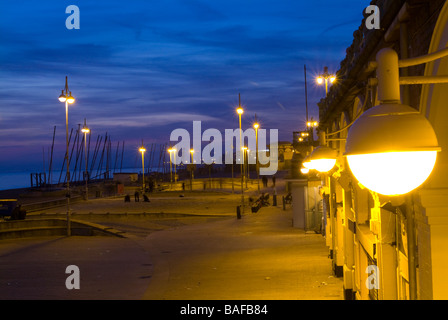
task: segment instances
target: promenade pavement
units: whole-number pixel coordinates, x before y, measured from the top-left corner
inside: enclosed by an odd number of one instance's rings
[[[169,201],[173,204],[162,217],[148,219],[141,215],[132,215],[140,211],[123,213],[123,199],[91,200],[87,207],[81,203],[74,205],[75,217],[82,217],[125,229],[127,238],[99,236],[91,237],[58,237],[0,240],[0,300],[36,299],[145,300],[343,300],[342,280],[333,275],[325,239],[320,235],[293,228],[292,223],[292,210],[289,206],[284,211],[281,205],[264,207],[257,213],[251,213],[247,208],[241,220],[237,218],[235,209],[241,195],[210,194],[199,199],[200,195],[186,194],[184,198],[168,197],[161,199],[152,198],[150,203],[131,203],[140,206],[150,206],[159,213],[154,207],[158,201]],[[80,268],[80,290],[67,290],[65,283],[67,278],[66,269],[71,264]],[[47,209],[45,215],[62,213],[64,208]],[[107,219],[104,214],[94,216],[101,209],[110,212]],[[173,211],[190,216],[169,216]],[[113,220],[114,213],[122,218]]]

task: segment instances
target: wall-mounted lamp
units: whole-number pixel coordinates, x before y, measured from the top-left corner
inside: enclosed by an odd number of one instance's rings
[[[324,146],[316,147],[309,157],[310,163],[310,169],[316,170],[321,173],[325,173],[330,171],[336,165],[337,157],[337,151],[328,147]]]
[[[354,123],[348,133],[345,152],[350,169],[355,177],[363,186],[379,194],[390,196],[397,196],[411,192],[423,184],[433,171],[440,148],[434,130],[426,117],[412,107],[400,104],[400,91],[399,62],[397,53],[391,49],[387,48],[380,51],[377,56],[378,98],[381,104],[363,113]]]

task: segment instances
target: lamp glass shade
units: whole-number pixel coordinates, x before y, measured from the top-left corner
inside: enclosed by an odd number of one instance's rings
[[[60,98],[58,98],[60,102],[65,102],[66,101],[66,97],[63,93],[58,97]]]
[[[310,169],[309,169],[305,167],[300,169],[301,173],[305,175],[308,174],[309,174]]]
[[[348,133],[344,156],[346,156],[351,171],[360,184],[373,191],[383,195],[392,196],[399,196],[410,192],[422,185],[428,178],[432,172],[437,158],[437,153],[441,151],[434,130],[426,117],[410,106],[399,104],[381,104],[363,113],[363,115],[355,121]]]
[[[74,97],[70,95],[67,99],[67,101],[69,104],[73,104],[75,101]]]
[[[348,156],[347,159],[350,169],[358,181],[367,188],[379,194],[390,196],[396,196],[406,194],[421,186],[428,178],[431,174],[435,165],[438,151],[421,151],[419,152],[396,152],[369,154]]]
[[[311,161],[311,165],[312,169],[316,170],[319,172],[324,173],[330,171],[336,164],[337,159],[316,159],[318,160],[313,160]]]
[[[302,163],[303,167],[308,169],[312,169],[311,161],[307,160]]]
[[[336,165],[337,159],[337,151],[328,147],[323,146],[319,146],[313,151],[309,157],[311,164],[311,169],[316,170],[319,172],[324,173],[330,171]]]

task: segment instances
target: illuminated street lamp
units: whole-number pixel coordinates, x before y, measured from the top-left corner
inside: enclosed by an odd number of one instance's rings
[[[192,191],[192,186],[194,178],[194,162],[193,157],[194,153],[194,149],[190,149],[191,159],[191,166],[190,164],[191,172],[191,189]]]
[[[329,83],[333,84],[336,80],[336,76],[328,72],[328,67],[324,67],[324,73],[318,76],[318,77],[316,80],[319,85],[325,84],[326,94],[327,96],[328,94],[328,85]]]
[[[387,48],[381,50],[377,55],[378,98],[380,104],[364,113],[354,122],[348,133],[345,154],[351,171],[360,184],[379,194],[390,196],[396,196],[406,194],[421,186],[430,175],[436,163],[437,155],[441,150],[434,130],[427,118],[418,111],[409,106],[400,104],[400,86],[398,53],[391,49]],[[416,58],[416,63],[407,66],[421,64],[421,60]]]
[[[243,160],[245,164],[244,168],[245,184],[247,189],[247,187],[249,176],[249,170],[248,166],[249,160],[249,152],[250,150],[246,147],[242,147],[243,153]],[[247,158],[247,163],[246,161]]]
[[[173,152],[175,151],[171,148],[167,150],[169,152],[170,174],[170,183],[172,189],[173,178],[172,173],[172,152]]]
[[[244,112],[243,108],[241,106],[241,98],[239,93],[239,106],[236,111],[239,117],[240,140],[240,146],[242,146],[243,145],[242,140],[242,130],[241,119],[242,115]],[[241,209],[243,214],[244,212],[244,188],[243,184],[244,184],[243,165],[243,161],[241,161],[241,186]],[[244,153],[243,156],[244,158]]]
[[[330,171],[336,165],[337,159],[337,151],[328,147],[324,146],[320,146],[315,148],[313,152],[310,154],[309,159],[310,164],[306,163],[307,167],[305,168],[316,170],[321,173],[325,173]]]
[[[302,163],[303,167],[310,170],[312,169],[312,165],[311,163],[310,156],[309,156],[305,157],[305,158]]]
[[[307,127],[311,129],[311,128],[315,128],[319,126],[319,123],[316,121],[308,121],[307,123]]]
[[[87,127],[86,123],[86,119],[84,119],[84,125],[82,129],[81,130],[83,134],[84,132],[84,140],[85,144],[84,148],[85,158],[85,184],[86,182],[85,197],[87,201],[88,199],[88,175],[87,156],[87,133],[90,133],[90,129]]]
[[[144,154],[146,151],[145,147],[143,146],[143,142],[142,140],[142,145],[139,149],[140,153],[141,151],[142,157],[142,174],[143,174],[142,178],[143,182],[142,181],[143,194],[145,191],[145,180],[144,163]]]
[[[259,170],[258,153],[258,130],[260,126],[256,121],[253,126],[255,130],[256,136],[256,166],[257,178],[258,190],[260,193],[260,187]]]
[[[177,174],[176,170],[177,170],[176,160],[176,156],[177,150],[174,148],[172,148],[169,150],[170,154],[170,161],[171,159],[171,153],[175,154],[174,155],[174,181],[176,185],[177,183]]]
[[[300,170],[302,174],[307,175],[308,173],[309,175],[310,169],[304,167],[303,166]]]
[[[67,182],[66,187],[67,211],[67,236],[71,236],[70,210],[70,181],[69,162],[69,158],[68,125],[68,105],[76,102],[68,88],[68,78],[66,75],[65,87],[62,91],[61,95],[59,97],[59,102],[65,103],[66,119],[66,152],[65,156],[66,166],[66,178]]]

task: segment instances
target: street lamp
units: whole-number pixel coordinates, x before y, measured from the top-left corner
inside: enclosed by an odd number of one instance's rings
[[[190,149],[191,159],[190,170],[191,168],[191,183],[190,181],[191,187],[191,191],[193,188],[194,171],[194,160],[193,162],[194,149]]]
[[[254,123],[253,127],[254,127],[256,135],[256,164],[257,178],[258,190],[260,193],[260,189],[259,172],[258,153],[258,133],[259,125],[258,123]]]
[[[140,153],[141,151],[142,157],[142,171],[143,177],[142,175],[143,180],[142,184],[143,190],[143,194],[145,191],[145,180],[144,163],[144,154],[146,151],[145,147],[143,146],[143,142],[142,140],[142,145],[139,149]]]
[[[326,94],[328,95],[328,85],[329,83],[333,84],[336,80],[336,76],[328,72],[328,67],[324,67],[324,73],[318,76],[318,77],[316,80],[319,85],[321,85],[325,83]]]
[[[87,133],[90,133],[90,129],[87,127],[86,123],[86,119],[84,119],[84,125],[82,129],[81,130],[84,134],[84,140],[85,144],[84,148],[85,158],[85,181],[86,185],[85,194],[85,199],[88,200],[88,175],[87,156]]]
[[[69,160],[69,153],[68,130],[68,105],[76,102],[68,88],[68,78],[66,75],[65,87],[62,91],[61,95],[59,97],[59,102],[65,103],[66,119],[66,152],[65,156],[66,166],[66,178],[67,182],[66,187],[67,209],[67,236],[71,236],[70,210],[70,188],[69,183],[70,183]]]
[[[177,171],[176,156],[177,150],[175,148],[171,148],[171,152],[169,153],[173,152],[174,156],[174,181],[176,185],[177,183],[177,174],[176,169]]]
[[[170,168],[170,180],[171,190],[172,188],[173,179],[172,172],[172,152],[173,152],[175,151],[171,148],[167,150],[169,152]]]
[[[249,149],[246,147],[242,147],[243,153],[243,161],[245,164],[244,168],[244,172],[246,188],[247,188],[248,178],[248,161],[249,163],[248,158]],[[247,162],[246,164],[246,160],[247,158]]]
[[[324,146],[316,147],[309,157],[309,165],[307,162],[305,168],[316,170],[321,173],[325,173],[330,171],[336,165],[337,159],[337,151],[328,147]]]
[[[345,154],[351,171],[360,184],[379,194],[390,196],[398,196],[408,193],[422,185],[431,174],[436,162],[437,154],[442,150],[439,146],[435,132],[429,121],[423,114],[409,106],[400,104],[400,89],[399,66],[403,66],[398,59],[398,55],[394,50],[387,48],[381,50],[377,55],[378,100],[380,104],[363,113],[353,124],[348,133]],[[416,63],[408,65],[422,64],[420,59],[415,58]]]
[[[316,121],[308,121],[307,123],[307,127],[311,129],[311,128],[315,128],[319,126],[319,123]]]
[[[241,148],[243,144],[242,141],[242,130],[241,119],[242,115],[244,112],[243,108],[241,106],[241,98],[239,93],[239,106],[236,111],[239,117],[240,140],[240,146]],[[243,214],[244,212],[244,190],[243,183],[244,185],[243,166],[243,161],[241,161],[241,186],[241,209]],[[244,158],[244,153],[243,156]]]

